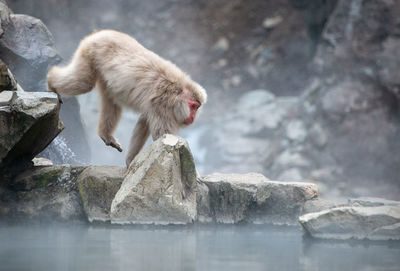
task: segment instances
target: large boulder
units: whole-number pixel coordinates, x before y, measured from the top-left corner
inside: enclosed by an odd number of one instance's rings
[[[4,91],[0,93],[0,169],[7,169],[16,164],[21,165],[29,161],[49,145],[52,140],[63,130],[63,124],[59,117],[59,111],[60,105],[56,94],[52,93],[34,93],[22,92]]]
[[[206,184],[209,190],[208,202],[203,199],[203,206],[197,207],[202,210],[210,210],[209,219],[219,223],[231,223],[248,222],[258,224],[276,224],[297,225],[298,217],[301,213],[305,203],[310,200],[317,198],[318,194],[317,187],[313,184],[309,183],[281,182],[271,181],[262,175],[253,173],[247,174],[214,174],[202,176],[203,183]],[[202,217],[207,217],[204,213]]]
[[[153,143],[150,147],[143,151],[134,159],[129,167],[127,175],[124,180],[111,205],[111,223],[124,224],[130,223],[135,224],[185,224],[194,222],[197,218],[196,197],[197,184],[196,179],[196,172],[193,158],[186,141],[179,137],[167,134]]]
[[[35,167],[25,171],[17,176],[12,182],[7,185],[0,185],[0,217],[25,221],[26,219],[45,220],[52,220],[68,221],[72,220],[85,221],[85,215],[81,198],[77,190],[76,180],[78,176],[84,169],[84,167],[75,167],[66,165],[61,166]]]
[[[0,2],[0,58],[8,67],[15,76],[18,82],[25,91],[40,92],[46,91],[46,78],[47,72],[52,66],[60,63],[62,59],[55,47],[53,36],[41,20],[27,15],[17,14],[13,14],[4,2]],[[89,159],[89,151],[79,152],[88,145],[79,113],[80,109],[77,99],[73,98],[64,99],[60,114],[67,127],[63,133],[59,136],[61,143],[51,143],[49,151],[44,154],[58,163],[80,163]],[[65,157],[61,154],[66,148],[62,144],[68,146],[69,152],[74,153],[76,157],[72,156]]]
[[[98,221],[110,221],[110,214],[111,204],[123,181],[126,169],[121,167],[111,166],[90,166],[81,173],[77,180],[78,189],[83,203],[84,210],[89,221],[89,222]]]
[[[300,217],[299,221],[304,228],[312,237],[328,239],[348,239],[352,238],[357,239],[386,240],[400,240],[400,205],[387,205],[383,206],[368,207],[356,206],[351,206],[339,207],[313,213],[306,214]]]

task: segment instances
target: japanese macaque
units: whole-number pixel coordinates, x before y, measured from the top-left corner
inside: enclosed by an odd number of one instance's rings
[[[134,39],[126,34],[111,30],[102,30],[93,33],[82,40],[71,61],[67,66],[62,67],[56,66],[51,68],[47,76],[47,82],[48,90],[65,97],[77,95],[89,92],[96,85],[101,97],[101,108],[98,129],[98,134],[105,144],[114,148],[121,152],[122,148],[118,142],[112,135],[121,117],[122,107],[127,107],[141,113],[134,129],[126,159],[126,165],[128,166],[144,145],[149,135],[155,140],[164,134],[169,133],[176,134],[179,129],[193,123],[196,117],[198,109],[206,102],[207,96],[206,91],[175,65],[145,48]]]

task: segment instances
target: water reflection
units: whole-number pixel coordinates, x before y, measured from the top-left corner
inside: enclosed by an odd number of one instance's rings
[[[300,230],[293,228],[274,228],[262,226],[202,226],[162,228],[148,227],[119,227],[103,226],[89,227],[85,225],[54,226],[32,225],[28,226],[0,225],[0,270],[145,270],[304,270],[398,270],[400,263],[400,243],[373,243],[359,242],[347,243],[317,242],[304,239]]]

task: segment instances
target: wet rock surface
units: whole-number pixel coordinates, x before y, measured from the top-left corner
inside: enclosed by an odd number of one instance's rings
[[[196,171],[192,155],[186,142],[181,138],[171,135],[165,135],[153,143],[150,147],[138,154],[129,167],[128,172],[124,180],[111,205],[111,222],[121,224],[182,224],[193,223],[196,219],[197,215],[196,200]]]
[[[123,181],[126,169],[121,167],[109,166],[89,166],[78,176],[77,182],[78,190],[82,200],[85,213],[89,222],[98,221],[110,221],[110,214],[111,204]]]
[[[20,173],[13,179],[0,184],[0,217],[22,221],[29,219],[40,220],[107,222],[118,224],[172,224],[205,223],[234,224],[246,223],[257,224],[290,225],[295,226],[301,224],[307,233],[315,238],[334,239],[400,240],[400,202],[377,198],[355,198],[340,202],[331,201],[320,198],[315,184],[302,182],[284,182],[272,181],[258,173],[240,174],[223,174],[219,173],[197,176],[193,159],[187,144],[183,139],[172,135],[166,135],[154,143],[135,158],[128,170],[120,167],[100,166],[81,167],[67,165],[57,166],[35,166]]]
[[[0,167],[3,171],[16,166],[29,162],[36,155],[48,146],[57,135],[61,132],[64,127],[59,117],[59,102],[56,94],[52,93],[34,93],[22,92],[4,91],[0,93]]]
[[[1,185],[0,202],[0,214],[5,217],[20,219],[47,219],[51,217],[57,220],[71,219],[76,220],[87,220],[91,222],[108,222],[119,224],[184,224],[197,222],[204,223],[252,223],[257,224],[296,225],[298,216],[303,213],[308,201],[319,201],[316,185],[308,183],[290,183],[270,181],[261,174],[216,174],[197,176],[193,159],[187,144],[183,139],[172,135],[165,135],[138,155],[127,170],[121,167],[99,166],[79,167],[67,165],[57,166],[36,166],[21,173],[11,180]]]
[[[204,209],[210,209],[209,217],[214,221],[218,223],[237,223],[246,222],[258,224],[272,224],[297,225],[297,219],[307,201],[318,197],[317,187],[313,184],[309,183],[288,183],[271,181],[262,175],[253,173],[247,174],[214,174],[202,176],[202,182],[207,185],[209,192],[209,207]]]
[[[400,205],[393,206],[387,205],[385,206],[366,207],[356,206],[349,206],[333,208],[319,212],[306,214],[300,217],[299,221],[304,228],[312,237],[328,239],[350,239],[391,240],[400,240]]]
[[[14,182],[9,183],[0,187],[0,217],[24,221],[31,219],[48,221],[58,220],[62,221],[79,220],[85,220],[85,215],[81,198],[77,190],[76,180],[78,175],[85,168],[66,165],[64,166],[35,167],[24,172],[17,176]]]

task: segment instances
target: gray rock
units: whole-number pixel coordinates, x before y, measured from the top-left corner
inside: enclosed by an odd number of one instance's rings
[[[131,223],[136,224],[184,224],[191,223],[196,220],[197,216],[196,202],[197,198],[196,194],[197,186],[195,166],[193,159],[186,141],[178,137],[171,135],[164,135],[163,137],[152,143],[150,147],[140,153],[132,162],[125,178],[111,205],[111,222],[119,224]]]
[[[349,199],[347,204],[354,206],[372,207],[379,206],[400,206],[400,202],[398,201],[394,201],[381,198],[367,197],[362,197],[358,198]]]
[[[72,167],[69,165],[62,165],[60,166],[39,166],[28,169],[19,174],[9,183],[9,187],[16,191],[30,191],[35,189],[44,188],[62,183],[72,184],[78,175],[85,167]]]
[[[315,185],[310,183],[290,183],[270,181],[262,175],[254,173],[244,174],[216,174],[202,176],[204,183],[209,187],[209,201],[211,213],[208,216],[218,223],[230,223],[249,222],[257,224],[281,224],[296,225],[298,217],[302,210],[303,206],[307,201],[317,197],[318,193]]]
[[[111,204],[122,183],[126,169],[121,167],[109,166],[90,166],[83,171],[79,176],[77,182],[79,192],[82,199],[84,210],[89,221],[89,222],[98,221],[110,221],[110,214]]]
[[[52,34],[48,30],[41,20],[27,15],[13,14],[5,3],[0,3],[0,58],[8,67],[15,76],[18,82],[24,90],[36,92],[39,91],[46,91],[46,75],[51,66],[55,65],[60,63],[62,59],[56,50]],[[81,150],[87,148],[88,145],[79,113],[80,109],[76,97],[64,99],[60,114],[67,128],[60,136],[74,153],[79,153],[81,159],[75,159],[61,160],[61,155],[56,152],[63,152],[55,144],[51,144],[49,150],[50,154],[56,153],[56,155],[52,155],[53,162],[58,163],[72,163],[76,164],[89,159],[90,151],[81,152]],[[50,158],[49,152],[45,154]]]
[[[396,223],[396,224],[381,227],[376,229],[371,233],[368,235],[368,239],[375,240],[400,240],[400,223]]]
[[[5,168],[17,163],[20,164],[30,161],[48,145],[63,129],[63,124],[59,117],[59,102],[56,94],[52,93],[39,93],[17,92],[3,91],[0,96],[0,168]]]
[[[32,161],[35,167],[36,166],[52,166],[54,165],[52,161],[48,159],[44,158],[36,157],[32,159]]]
[[[225,51],[229,49],[229,41],[228,39],[224,37],[220,37],[216,42],[213,47],[214,50],[220,51],[222,51],[220,52]]]
[[[197,218],[198,222],[203,223],[209,223],[213,221],[213,218],[209,215],[211,214],[210,197],[209,190],[208,186],[204,183],[202,179],[201,178],[197,185]]]
[[[380,94],[375,91],[372,87],[365,85],[359,82],[343,82],[328,90],[321,100],[322,108],[326,113],[330,117],[335,118],[342,117],[346,114],[351,112],[364,111],[370,109],[376,104],[373,102],[379,98]]]
[[[17,83],[13,75],[6,65],[0,59],[0,92],[6,90],[15,91],[20,90],[22,89]]]
[[[10,189],[4,186],[0,186],[0,215],[7,218],[24,220],[29,219],[50,220],[48,221],[59,220],[63,221],[70,220],[85,220],[85,216],[81,199],[77,191],[76,182],[77,177],[85,167],[74,167],[67,165],[62,166],[35,167],[24,172],[17,176],[14,183],[9,184]]]
[[[314,213],[307,214],[300,217],[299,221],[306,231],[312,236],[317,238],[332,239],[348,239],[353,238],[358,239],[387,240],[391,239],[400,240],[399,228],[400,218],[400,206],[379,206],[377,207],[340,207]]]
[[[318,212],[342,206],[344,206],[346,202],[342,202],[337,200],[334,201],[325,199],[319,197],[314,199],[313,199],[306,202],[305,203],[303,207],[302,214],[304,214]]]
[[[61,62],[61,58],[55,48],[53,38],[51,34],[43,23],[38,19],[27,15],[13,14],[9,14],[9,20],[4,29],[4,33],[0,39],[0,57],[7,65],[16,77],[25,90],[30,91],[36,91],[40,90],[44,91],[46,88],[46,75],[49,68]]]

